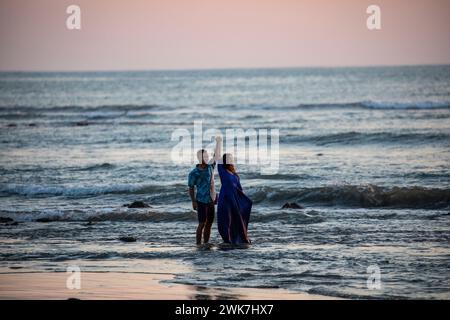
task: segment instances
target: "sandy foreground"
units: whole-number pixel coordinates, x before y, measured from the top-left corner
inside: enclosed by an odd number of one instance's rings
[[[174,274],[119,273],[115,272],[83,272],[81,276],[80,289],[68,289],[66,283],[68,276],[65,272],[44,272],[24,273],[14,273],[0,274],[0,299],[67,299],[71,298],[84,299],[148,299],[152,300],[209,299],[255,299],[268,300],[272,299],[291,300],[312,300],[335,299],[331,297],[294,292],[280,289],[227,288],[215,287],[202,287],[191,285],[165,283],[160,281],[174,279]]]

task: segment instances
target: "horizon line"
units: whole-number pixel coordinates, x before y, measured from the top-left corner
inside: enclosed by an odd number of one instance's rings
[[[0,73],[77,73],[118,72],[178,72],[201,71],[251,70],[264,70],[287,69],[326,69],[361,68],[371,68],[404,67],[436,66],[450,66],[450,62],[448,63],[429,63],[407,64],[383,64],[361,65],[322,65],[300,66],[270,66],[262,67],[264,66],[246,67],[209,67],[201,68],[203,67],[195,68],[156,68],[108,69],[102,69],[70,70],[66,69],[54,70],[9,70],[0,70]]]

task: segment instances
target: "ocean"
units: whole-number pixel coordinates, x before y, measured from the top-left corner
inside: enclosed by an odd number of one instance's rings
[[[83,271],[159,272],[172,262],[185,266],[172,282],[204,286],[278,288],[348,298],[395,298],[450,299],[450,66],[406,66],[402,67],[249,69],[120,72],[0,73],[0,216],[19,222],[0,224],[0,272],[65,271],[68,265],[79,265]],[[274,174],[262,174],[258,165],[238,164],[243,189],[254,202],[248,231],[253,244],[247,249],[224,249],[219,246],[200,249],[195,246],[196,213],[192,211],[187,190],[187,176],[193,164],[172,162],[171,151],[177,142],[170,139],[176,129],[193,130],[194,121],[202,121],[204,128],[229,129],[279,129],[279,170]],[[151,208],[134,209],[123,206],[134,201],[145,201]],[[161,260],[161,270],[147,269],[145,261]],[[280,209],[287,202],[297,202],[304,209]],[[211,242],[219,245],[221,241],[214,223]],[[132,236],[138,240],[133,243],[120,242],[120,236]],[[376,276],[380,287],[370,286]]]

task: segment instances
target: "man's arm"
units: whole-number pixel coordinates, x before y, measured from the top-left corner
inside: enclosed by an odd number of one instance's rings
[[[192,206],[194,210],[197,210],[197,202],[195,196],[195,188],[193,187],[189,187],[189,195],[191,199],[192,203]]]
[[[192,202],[192,206],[195,211],[197,208],[197,203],[195,194],[196,176],[194,172],[194,170],[193,170],[189,173],[188,178],[188,184],[189,190],[188,192]]]

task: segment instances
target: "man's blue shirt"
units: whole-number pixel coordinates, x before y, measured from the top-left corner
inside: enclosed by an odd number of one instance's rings
[[[213,200],[211,196],[211,183],[212,177],[214,170],[215,163],[209,164],[203,169],[198,165],[189,173],[188,180],[188,186],[197,188],[196,198],[198,202],[207,204],[212,202]]]

